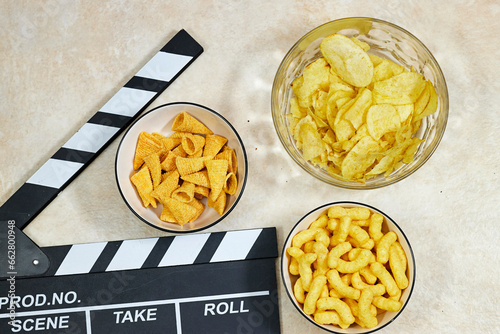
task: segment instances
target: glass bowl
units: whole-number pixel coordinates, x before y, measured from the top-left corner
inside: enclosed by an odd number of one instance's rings
[[[401,228],[391,218],[381,211],[369,205],[357,202],[343,201],[341,202],[334,202],[325,204],[314,209],[301,218],[290,231],[285,241],[282,252],[281,261],[281,277],[287,294],[290,300],[300,314],[313,324],[330,333],[337,333],[341,334],[350,333],[372,333],[386,327],[396,319],[403,311],[407,305],[414,289],[416,273],[416,266],[413,251],[408,239]],[[315,322],[312,316],[305,313],[301,304],[298,303],[295,297],[293,288],[298,277],[290,274],[289,269],[291,259],[286,250],[291,246],[293,237],[299,232],[308,229],[311,223],[313,222],[332,206],[340,206],[345,208],[362,207],[367,208],[373,213],[380,213],[384,218],[382,229],[383,234],[393,230],[397,236],[397,240],[401,245],[406,255],[407,260],[406,275],[408,279],[408,286],[402,291],[400,299],[402,305],[399,311],[395,312],[391,311],[386,311],[377,315],[378,325],[373,328],[364,328],[355,323],[345,329],[335,325],[323,325]]]
[[[137,217],[145,223],[160,230],[176,233],[183,233],[196,232],[210,227],[222,221],[234,209],[242,195],[246,185],[248,169],[246,152],[242,140],[235,129],[222,115],[211,109],[198,104],[187,102],[177,102],[159,106],[144,114],[131,125],[124,135],[118,147],[115,162],[115,173],[118,189],[127,206]],[[228,197],[224,213],[220,215],[207,205],[205,197],[201,202],[206,206],[203,212],[195,221],[181,225],[160,220],[162,209],[161,203],[154,209],[150,207],[144,207],[138,193],[129,178],[135,173],[133,163],[138,136],[143,131],[150,133],[157,132],[167,136],[173,133],[171,129],[175,117],[182,112],[186,112],[200,121],[217,135],[227,138],[227,145],[235,151],[238,165],[237,172],[237,188],[235,194]]]
[[[295,162],[311,175],[331,185],[352,189],[372,189],[386,186],[402,180],[416,171],[429,159],[438,146],[443,136],[447,122],[449,105],[447,88],[444,76],[436,60],[426,46],[410,33],[397,25],[373,18],[356,17],[340,19],[326,23],[316,28],[305,35],[291,48],[282,61],[275,76],[272,89],[271,104],[273,122],[279,138],[285,149]],[[411,163],[402,165],[386,177],[382,175],[369,179],[365,183],[357,182],[349,182],[331,175],[323,169],[304,159],[301,151],[297,147],[288,126],[288,121],[286,115],[290,113],[290,100],[294,95],[291,88],[291,84],[295,78],[301,75],[305,66],[322,56],[320,49],[320,43],[325,37],[338,32],[348,37],[354,37],[370,45],[368,53],[387,58],[398,64],[422,74],[434,84],[438,98],[438,109],[435,113],[423,119],[416,136],[424,140],[419,146]]]

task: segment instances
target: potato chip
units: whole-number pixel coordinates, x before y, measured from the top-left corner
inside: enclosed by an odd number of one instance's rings
[[[365,42],[361,41],[358,38],[354,37],[349,38],[364,51],[366,52],[370,49],[370,45]]]
[[[378,140],[385,134],[392,131],[396,131],[401,125],[400,117],[395,107],[389,104],[381,104],[377,105],[372,105],[369,109],[366,116],[366,120],[367,128],[369,133],[373,139]]]
[[[313,94],[312,101],[315,116],[322,120],[323,124],[326,119],[328,94],[328,93],[322,90],[318,90]]]
[[[305,107],[310,104],[311,99],[313,94],[319,89],[324,90],[328,90],[330,75],[330,69],[328,64],[326,60],[322,58],[319,58],[305,67],[303,73],[304,78],[303,82],[300,86],[296,88],[296,95],[298,99],[299,106]]]
[[[381,57],[373,54],[368,54],[369,57],[373,64],[374,68],[380,64],[380,63],[385,59]]]
[[[339,142],[343,142],[349,140],[355,133],[355,129],[350,122],[342,118],[340,121],[335,124],[334,129],[335,134]]]
[[[344,159],[342,163],[342,174],[346,179],[351,180],[364,173],[367,168],[371,166],[376,159],[372,153],[377,152],[380,148],[377,142],[369,136],[365,136],[351,149]]]
[[[138,169],[142,166],[143,162],[143,158],[152,154],[159,151],[162,147],[161,141],[154,136],[146,132],[142,131],[139,135],[135,153],[134,158],[133,166],[134,170]]]
[[[381,61],[374,69],[373,81],[375,82],[378,81],[382,81],[390,78],[396,75],[400,74],[404,71],[404,67],[393,62],[387,59],[382,59]]]
[[[164,204],[172,214],[175,218],[178,224],[182,226],[190,221],[197,213],[197,209],[189,204],[171,198],[167,198]]]
[[[228,168],[228,162],[225,160],[209,160],[204,162],[207,168],[208,176],[210,181],[210,185],[211,191],[209,196],[214,202],[221,192],[225,184],[226,177]]]
[[[176,116],[172,125],[171,129],[174,131],[180,131],[201,134],[212,134],[214,133],[201,122],[186,112],[182,112]]]
[[[149,170],[145,165],[137,172],[132,175],[130,179],[136,188],[142,200],[144,207],[148,207],[151,204],[156,209],[156,203],[155,199],[150,195],[153,190],[153,185],[150,174]]]
[[[341,98],[336,101],[337,109],[338,111],[335,117],[334,125],[340,122],[344,119],[345,114],[354,103],[356,99],[350,98]]]
[[[304,81],[304,77],[302,76],[300,76],[293,80],[293,81],[291,85],[292,90],[297,98],[296,100],[299,106],[300,106],[299,101],[300,101],[302,97],[302,93],[301,89]]]
[[[372,81],[373,75],[373,64],[365,51],[354,42],[345,36],[340,34],[333,34],[323,39],[320,46],[321,51],[326,60],[339,76],[344,81],[356,87],[363,87],[368,85]]]
[[[413,160],[415,152],[417,151],[418,147],[422,141],[422,139],[414,137],[415,138],[409,139],[410,143],[406,149],[404,153],[402,161],[405,163],[409,163]]]
[[[407,104],[405,105],[396,105],[394,106],[399,116],[401,124],[402,123],[403,123],[409,119],[414,113],[415,108],[413,107],[416,105],[412,104]]]
[[[364,88],[360,90],[360,91],[354,99],[352,104],[349,108],[344,114],[344,119],[348,120],[356,130],[364,123],[366,113],[372,104],[372,92],[368,89]]]
[[[322,140],[317,130],[317,126],[316,125],[310,116],[308,116],[302,120],[306,120],[299,126],[298,136],[305,145],[303,149],[303,153],[304,159],[309,160],[318,156],[323,152],[325,148]]]
[[[426,106],[423,111],[416,115],[413,121],[413,122],[417,122],[424,118],[425,117],[430,115],[436,112],[437,111],[438,103],[438,97],[434,87],[430,81],[426,81],[426,89],[429,91],[430,95],[429,100]]]
[[[306,109],[300,107],[296,96],[294,96],[290,98],[289,102],[290,106],[290,110],[289,111],[291,116],[298,118],[305,116],[306,110]]]
[[[426,81],[422,75],[418,73],[405,71],[388,79],[374,83],[373,92],[373,100],[375,104],[385,104],[400,105],[414,103],[421,94],[426,85]]]
[[[319,129],[328,127],[328,124],[321,118],[316,115],[312,110],[313,109],[310,109],[306,112],[315,123],[316,127]]]
[[[417,99],[414,104],[414,116],[417,116],[421,114],[428,104],[430,99],[431,93],[428,84]]]
[[[395,161],[397,159],[397,155],[395,154],[390,154],[392,155],[387,155],[382,158],[370,171],[366,173],[366,177],[372,177],[378,175],[387,171],[391,171],[394,167]]]

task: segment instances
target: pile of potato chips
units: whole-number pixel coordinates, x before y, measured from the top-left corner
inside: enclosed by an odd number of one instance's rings
[[[224,213],[228,196],[235,194],[237,189],[237,159],[234,150],[227,145],[227,138],[215,134],[201,122],[186,112],[177,115],[171,129],[175,132],[168,137],[159,133],[140,132],[134,158],[133,167],[136,172],[130,178],[132,183],[136,188],[144,206],[157,208],[157,201],[163,205],[160,219],[167,222],[183,225],[194,221],[201,215],[205,208],[202,198],[206,198],[206,204],[215,210],[220,216]]]
[[[422,140],[415,136],[423,118],[437,111],[438,99],[434,86],[420,74],[406,69],[390,60],[368,53],[369,45],[355,38],[349,38],[339,33],[327,37],[321,42],[320,49],[323,56],[305,67],[301,76],[296,78],[292,84],[293,96],[290,101],[289,128],[298,149],[302,150],[304,159],[324,169],[334,177],[348,181],[364,182],[383,173],[386,177],[403,163],[410,163]]]

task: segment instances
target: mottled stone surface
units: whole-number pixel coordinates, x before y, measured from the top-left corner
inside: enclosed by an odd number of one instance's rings
[[[277,226],[279,248],[290,228],[305,214],[319,205],[338,200],[361,201],[383,210],[403,228],[413,247],[417,265],[417,277],[412,299],[402,315],[382,333],[493,333],[498,331],[500,228],[498,223],[499,173],[498,134],[500,130],[499,104],[499,5],[497,1],[462,0],[451,3],[427,0],[409,1],[157,1],[79,1],[59,0],[26,2],[9,0],[0,2],[0,203],[4,202],[65,142],[164,44],[182,27],[204,46],[205,52],[187,71],[152,104],[150,108],[169,102],[188,101],[204,104],[225,116],[239,132],[246,146],[249,162],[248,185],[236,209],[221,223],[207,232],[259,227]],[[447,81],[450,98],[450,115],[447,129],[440,146],[424,167],[402,182],[379,190],[353,191],[334,188],[314,179],[297,166],[285,152],[274,130],[270,112],[270,94],[274,75],[285,53],[307,31],[330,20],[351,16],[368,16],[390,21],[412,32],[431,50],[441,66]],[[114,161],[118,140],[113,143],[26,228],[25,232],[41,246],[169,235],[139,222],[123,203],[115,184]],[[282,333],[322,333],[298,315],[279,282]]]

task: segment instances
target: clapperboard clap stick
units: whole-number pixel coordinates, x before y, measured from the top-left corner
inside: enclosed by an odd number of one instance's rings
[[[164,90],[203,52],[203,48],[185,31],[181,30],[21,187],[0,208],[0,224],[4,229],[0,235],[0,333],[201,333],[280,333],[275,270],[275,259],[277,255],[276,228],[270,228],[94,243],[40,248],[27,237],[22,231],[40,212]],[[8,252],[15,235],[15,253]]]

